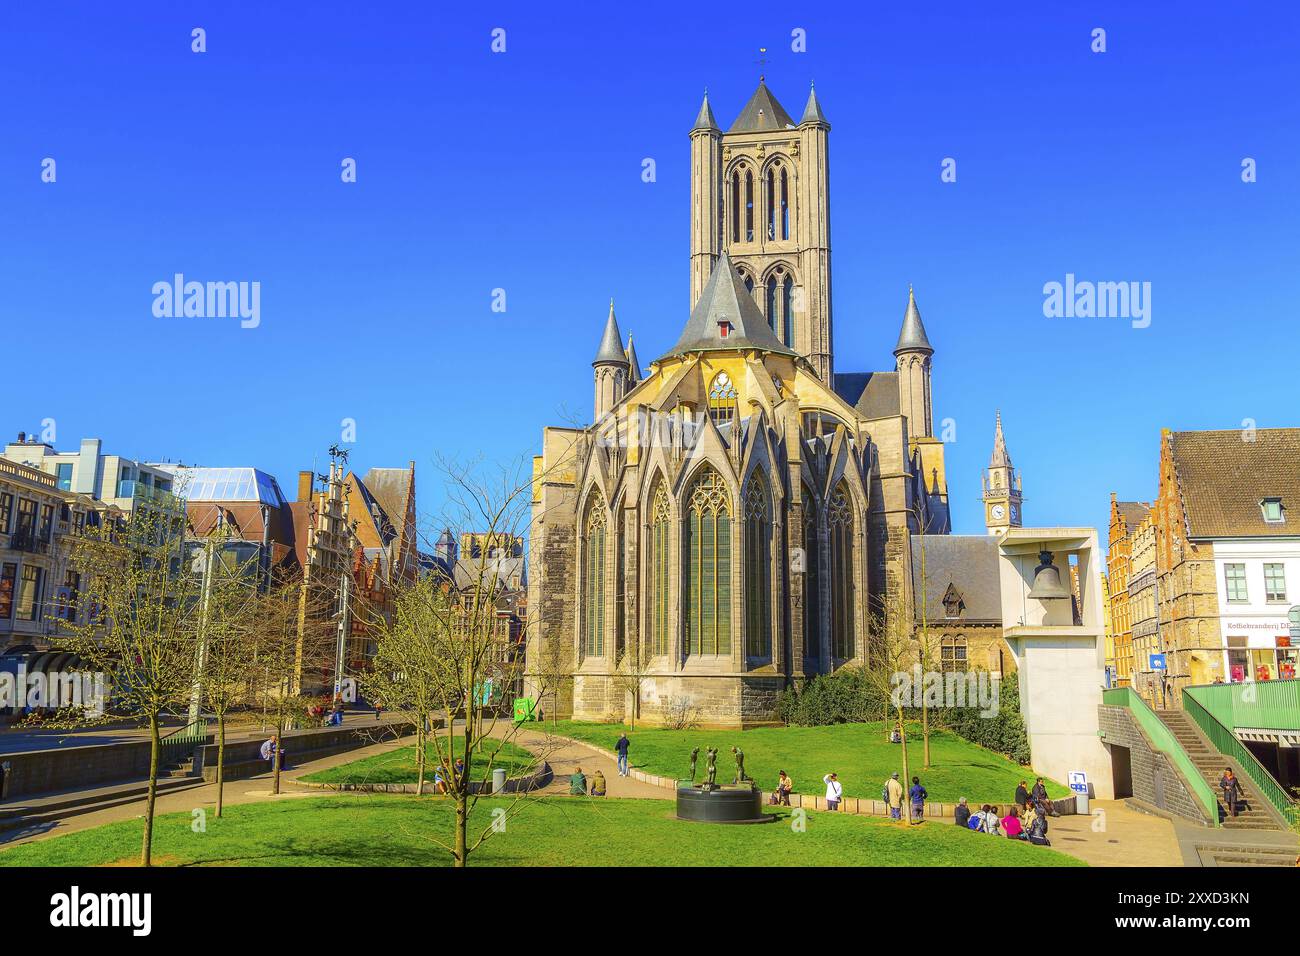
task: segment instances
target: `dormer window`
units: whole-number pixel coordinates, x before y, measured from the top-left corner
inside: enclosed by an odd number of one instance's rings
[[[960,617],[964,607],[964,602],[960,594],[953,583],[950,583],[942,600],[946,618],[953,619]]]
[[[1268,523],[1284,523],[1285,519],[1281,497],[1269,497],[1261,500],[1260,505],[1264,521]]]

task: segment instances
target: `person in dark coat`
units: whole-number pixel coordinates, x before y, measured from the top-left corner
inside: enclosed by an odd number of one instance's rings
[[[1026,780],[1021,780],[1015,791],[1014,801],[1023,813],[1030,800],[1030,796]]]
[[[971,813],[968,804],[967,798],[962,797],[954,812],[954,823],[961,827],[967,827]]]
[[[1046,814],[1041,805],[1034,808],[1034,814],[1027,831],[1027,841],[1036,845],[1047,846],[1051,845],[1046,836],[1048,828],[1048,823]]]
[[[1241,795],[1240,784],[1230,767],[1225,769],[1219,784],[1224,796],[1224,801],[1231,816],[1235,818],[1238,814],[1238,807]]]
[[[1038,807],[1043,808],[1046,813],[1052,813],[1053,809],[1049,800],[1043,778],[1038,777],[1034,786],[1030,792],[1030,796],[1033,803]]]

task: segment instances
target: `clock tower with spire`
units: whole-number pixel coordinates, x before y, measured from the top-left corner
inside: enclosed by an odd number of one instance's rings
[[[1003,534],[1012,527],[1022,527],[1022,496],[1021,482],[1008,453],[999,410],[997,415],[994,446],[987,472],[983,477],[983,496],[987,528],[990,534]]]

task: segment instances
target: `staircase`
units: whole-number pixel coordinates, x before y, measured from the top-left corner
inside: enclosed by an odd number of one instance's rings
[[[1248,785],[1247,779],[1236,763],[1213,748],[1186,713],[1180,710],[1156,710],[1159,719],[1167,726],[1212,790],[1218,797],[1219,814],[1224,830],[1257,830],[1282,831],[1286,830]],[[1231,766],[1240,783],[1241,796],[1236,817],[1231,816],[1223,801],[1219,783],[1226,766]]]

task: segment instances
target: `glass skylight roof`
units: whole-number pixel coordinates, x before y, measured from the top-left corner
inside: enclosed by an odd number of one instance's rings
[[[184,497],[189,501],[254,501],[277,507],[283,506],[285,500],[274,477],[258,469],[246,467],[218,468],[195,467],[178,470],[178,484]]]

